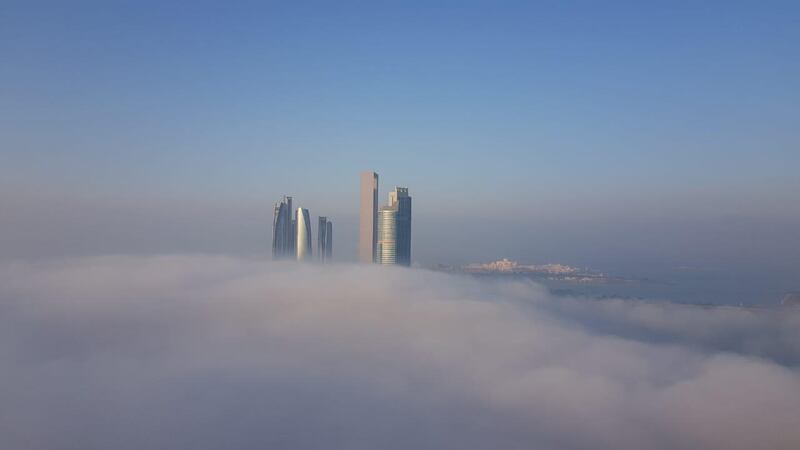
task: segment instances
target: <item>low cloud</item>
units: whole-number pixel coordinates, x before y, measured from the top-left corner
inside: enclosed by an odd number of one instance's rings
[[[490,282],[424,271],[343,265],[322,267],[203,256],[107,257],[32,264],[3,263],[0,273],[0,449],[217,449],[222,448],[379,449],[572,449],[595,448],[636,449],[797,449],[800,445],[800,314],[793,309],[753,310],[608,300],[598,301],[554,297],[538,284],[518,282]]]

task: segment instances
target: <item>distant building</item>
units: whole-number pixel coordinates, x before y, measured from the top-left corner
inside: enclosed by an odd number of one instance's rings
[[[272,242],[272,251],[273,259],[280,259],[294,257],[295,253],[294,232],[294,222],[292,218],[292,196],[284,196],[282,200],[274,205],[273,231]]]
[[[385,265],[393,265],[397,264],[397,210],[389,206],[385,206],[380,208],[378,216],[378,229],[377,252],[377,257],[376,262]]]
[[[378,218],[378,174],[374,172],[361,172],[360,179],[360,203],[359,226],[359,240],[358,249],[359,261],[363,263],[371,263],[376,262],[377,250]]]
[[[397,211],[396,239],[397,245],[396,255],[397,264],[401,265],[410,266],[411,262],[411,198],[408,194],[408,189],[403,187],[397,187],[390,197],[390,206],[394,207]]]
[[[326,227],[327,227],[326,234],[325,258],[329,263],[332,259],[333,238],[332,229],[332,222],[327,220]]]
[[[320,216],[318,220],[317,256],[318,260],[324,263],[330,261],[332,254],[332,223],[326,219],[328,217]]]
[[[312,253],[311,242],[311,226],[310,215],[308,209],[302,208],[298,208],[296,214],[296,218],[294,222],[296,223],[296,230],[295,234],[296,238],[295,242],[296,254],[296,259],[299,261],[304,261],[311,258]]]
[[[400,265],[409,266],[411,261],[411,198],[408,194],[408,188],[398,187],[389,194],[389,205],[380,208],[378,216],[378,234],[376,262],[386,265]]]

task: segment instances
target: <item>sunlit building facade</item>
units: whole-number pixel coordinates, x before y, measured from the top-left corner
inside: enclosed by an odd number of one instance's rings
[[[385,206],[380,208],[378,215],[378,228],[377,251],[376,262],[383,265],[393,265],[397,264],[397,257],[396,253],[397,245],[397,210],[390,206]]]
[[[376,262],[385,265],[400,265],[409,266],[411,259],[411,198],[408,194],[408,188],[398,187],[393,191],[389,193],[389,205],[380,208],[378,215],[378,234]]]
[[[304,261],[310,259],[312,255],[311,238],[311,224],[310,215],[308,209],[302,208],[298,208],[296,212],[296,233],[296,242],[295,246],[296,250],[296,259],[299,261]]]

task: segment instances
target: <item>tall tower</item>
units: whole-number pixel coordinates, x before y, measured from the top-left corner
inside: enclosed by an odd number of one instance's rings
[[[332,257],[333,236],[332,233],[332,222],[327,220],[326,227],[326,237],[325,256],[325,260],[329,262],[331,261]]]
[[[296,253],[296,222],[293,218],[294,210],[292,207],[292,196],[285,196],[284,200],[287,206],[287,215],[285,219],[285,242],[286,240],[285,253],[285,257],[294,257]]]
[[[291,207],[292,201],[292,197],[284,196],[282,200],[274,205],[273,232],[272,251],[273,259],[279,259],[287,257],[294,256],[294,245],[293,238],[294,234],[292,226],[293,222],[291,217],[292,213]]]
[[[371,263],[376,262],[376,249],[378,229],[378,173],[368,171],[360,173],[360,207],[359,230],[359,261],[363,263]]]
[[[385,206],[380,208],[378,219],[378,230],[377,253],[376,262],[383,265],[392,265],[397,264],[397,210],[390,206]]]
[[[309,260],[312,254],[311,243],[311,232],[310,217],[308,209],[298,207],[295,221],[297,225],[295,234],[296,236],[296,259],[299,261]]]
[[[400,265],[410,266],[411,262],[411,198],[408,194],[408,189],[404,187],[396,187],[390,199],[390,205],[397,210],[397,230],[396,234],[397,250],[396,263]]]
[[[273,219],[272,242],[272,255],[273,259],[277,259],[279,255],[279,249],[282,244],[280,237],[282,236],[282,219],[280,213],[284,203],[275,203],[273,209]]]
[[[411,198],[408,194],[408,188],[398,187],[389,194],[389,205],[380,208],[378,223],[377,263],[388,265],[400,265],[409,266],[411,259]]]
[[[325,262],[327,257],[326,251],[328,239],[328,224],[327,217],[321,215],[318,219],[318,227],[317,250],[317,259],[321,262]]]

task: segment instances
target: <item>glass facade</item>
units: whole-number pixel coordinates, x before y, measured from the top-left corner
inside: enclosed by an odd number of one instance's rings
[[[377,262],[386,265],[400,265],[409,266],[411,259],[411,198],[408,194],[408,188],[398,187],[389,194],[389,205],[381,208],[379,212],[378,227]]]
[[[312,256],[311,239],[311,234],[310,215],[308,209],[298,207],[296,217],[296,259],[299,261],[303,261],[308,259]]]
[[[328,262],[332,255],[332,223],[324,216],[320,216],[318,220],[317,256],[317,259],[321,262]]]
[[[397,210],[390,206],[380,208],[378,215],[378,231],[377,254],[376,262],[385,265],[393,265],[397,263],[396,253],[397,245]]]
[[[294,256],[295,252],[294,234],[294,222],[292,219],[292,197],[286,195],[280,202],[274,205],[273,231],[272,242],[272,251],[273,259],[280,259]]]

